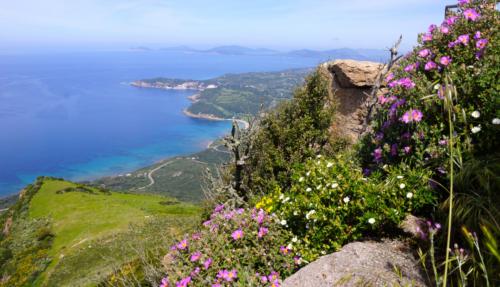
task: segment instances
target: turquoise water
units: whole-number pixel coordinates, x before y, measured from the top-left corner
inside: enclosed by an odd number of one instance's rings
[[[134,80],[159,76],[176,78],[207,79],[227,73],[280,70],[289,68],[308,67],[318,64],[318,59],[274,56],[238,56],[176,53],[172,52],[121,52],[54,53],[0,55],[0,196],[14,193],[41,175],[57,176],[72,180],[86,180],[108,175],[128,172],[167,157],[195,152],[203,149],[208,142],[228,132],[231,123],[188,118],[181,111],[189,105],[188,97],[194,91],[171,91],[133,88],[126,83]]]

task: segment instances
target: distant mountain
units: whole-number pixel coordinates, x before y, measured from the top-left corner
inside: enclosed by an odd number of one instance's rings
[[[279,52],[274,50],[263,48],[259,48],[255,49],[241,46],[231,45],[229,46],[223,46],[217,47],[210,49],[201,51],[201,52],[208,53],[214,53],[226,55],[259,55],[274,54],[278,54]]]

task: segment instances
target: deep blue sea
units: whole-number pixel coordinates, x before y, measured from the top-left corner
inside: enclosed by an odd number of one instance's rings
[[[228,132],[231,123],[188,118],[181,111],[190,104],[187,98],[194,91],[171,91],[135,88],[126,84],[134,80],[160,76],[173,78],[206,79],[224,74],[257,71],[276,71],[290,68],[311,67],[318,64],[318,59],[277,56],[244,56],[189,54],[179,52],[122,51],[116,52],[35,53],[0,55],[0,196],[12,194],[42,175],[61,177],[71,180],[85,180],[113,174],[125,173],[167,157],[195,152],[204,149],[208,142]]]

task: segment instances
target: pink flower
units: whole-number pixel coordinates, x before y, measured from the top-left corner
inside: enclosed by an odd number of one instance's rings
[[[191,277],[189,276],[185,278],[184,278],[180,281],[176,283],[176,287],[187,287],[188,285],[191,281]]]
[[[468,44],[470,40],[470,36],[467,34],[463,34],[465,35],[461,35],[457,38],[457,42],[461,43],[465,46],[468,45]]]
[[[206,259],[203,263],[204,269],[207,270],[211,265],[213,260],[210,258]]]
[[[409,78],[403,78],[398,81],[398,83],[399,85],[407,89],[410,89],[415,87],[415,83]]]
[[[265,211],[261,209],[260,208],[257,214],[256,220],[259,225],[260,225],[264,222],[265,216]]]
[[[190,274],[191,277],[196,277],[196,274],[197,276],[200,272],[200,267],[196,267]]]
[[[437,64],[432,61],[428,61],[425,66],[424,69],[427,71],[433,70],[437,68]]]
[[[391,73],[387,75],[386,78],[386,82],[389,82],[394,79],[394,75],[395,74]]]
[[[458,40],[454,40],[456,41],[449,42],[448,47],[449,48],[453,48],[454,47],[459,43]]]
[[[184,250],[188,248],[188,243],[187,239],[185,239],[181,241],[176,245],[178,246],[176,246],[178,250]]]
[[[161,282],[160,287],[169,287],[170,285],[169,286],[169,281],[168,277],[166,277],[162,279]]]
[[[477,41],[476,44],[476,48],[481,50],[485,48],[488,43],[488,40],[486,39],[481,39]]]
[[[407,65],[404,69],[404,71],[410,73],[416,70],[418,65],[418,63],[415,63]]]
[[[264,227],[260,227],[258,233],[258,238],[262,238],[264,236],[268,233],[268,228]]]
[[[419,122],[422,120],[423,116],[422,112],[420,110],[416,109],[410,109],[410,110],[404,113],[400,120],[405,123],[418,122]]]
[[[380,95],[378,96],[377,96],[379,103],[382,104],[390,103],[396,100],[398,99],[396,97],[392,95],[388,97],[383,96],[385,95]]]
[[[450,28],[446,25],[442,25],[440,28],[441,33],[445,34],[449,34],[450,30]]]
[[[420,51],[419,51],[418,55],[423,58],[424,58],[428,57],[431,53],[432,52],[428,49],[424,49]]]
[[[217,205],[214,210],[214,213],[217,213],[221,212],[224,208],[224,204],[219,204],[221,205]]]
[[[429,34],[430,33],[433,33],[434,31],[435,29],[436,31],[437,27],[435,24],[431,24],[428,29]]]
[[[444,56],[440,58],[440,63],[444,66],[448,66],[451,62],[451,57],[447,56]]]
[[[474,35],[474,39],[477,40],[479,40],[481,37],[481,32],[480,31],[476,31]]]
[[[297,256],[296,256],[292,259],[294,259],[294,263],[297,265],[300,265],[302,261],[301,257]]]
[[[234,231],[231,236],[233,236],[231,237],[235,240],[241,239],[244,235],[243,231],[241,229],[237,229],[239,230]]]
[[[455,23],[458,18],[457,16],[450,16],[452,17],[447,17],[449,18],[445,19],[445,23],[449,26],[451,26]]]
[[[291,251],[292,250],[287,247],[283,246],[280,247],[280,252],[284,255],[288,255]]]
[[[405,153],[406,154],[412,153],[411,152],[411,147],[409,146],[405,146],[403,149]]]
[[[479,19],[481,15],[475,10],[475,9],[471,8],[466,10],[463,12],[464,17],[468,20],[475,21]]]
[[[378,162],[382,159],[382,149],[379,147],[374,150],[373,155],[375,161]]]
[[[195,252],[191,255],[190,260],[192,262],[198,261],[200,259],[202,254],[200,253],[202,252],[197,251]]]
[[[225,269],[220,271],[219,271],[217,275],[217,278],[222,279],[228,282],[231,282],[237,278],[237,270],[235,269],[229,271]]]
[[[422,36],[422,41],[425,42],[432,41],[433,37],[432,34],[428,33],[424,34]]]

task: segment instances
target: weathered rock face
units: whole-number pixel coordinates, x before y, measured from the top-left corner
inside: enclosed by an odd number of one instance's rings
[[[346,60],[338,60],[325,63],[321,66],[326,69],[331,76],[332,88],[333,94],[338,106],[337,114],[331,129],[333,136],[340,136],[344,137],[353,143],[358,140],[364,128],[363,124],[367,113],[367,107],[366,102],[377,77],[380,71],[383,69],[384,65],[380,63],[362,61]]]
[[[338,252],[324,256],[306,266],[290,277],[283,282],[283,287],[321,287],[344,286],[428,286],[421,271],[419,261],[415,258],[410,249],[406,244],[399,241],[386,241],[384,242],[359,242],[351,243],[345,246]]]

